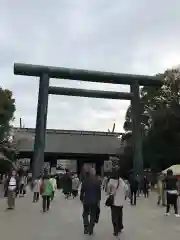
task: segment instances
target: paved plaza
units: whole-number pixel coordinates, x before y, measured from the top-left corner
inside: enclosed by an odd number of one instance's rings
[[[49,213],[42,214],[41,209],[41,202],[34,204],[32,202],[32,194],[30,193],[24,198],[17,198],[16,211],[5,211],[6,205],[5,199],[1,198],[0,201],[0,231],[1,239],[6,240],[18,240],[22,239],[31,240],[70,240],[68,239],[76,240],[91,239],[100,240],[98,239],[108,240],[115,239],[112,235],[112,228],[109,209],[103,206],[103,199],[102,201],[100,221],[95,230],[95,236],[84,236],[81,215],[82,211],[82,207],[79,199],[73,200],[65,200],[61,192],[58,192]],[[155,194],[151,194],[149,199],[142,198],[138,199],[137,207],[131,207],[127,202],[124,208],[124,220],[125,230],[121,237],[122,240],[148,240],[153,239],[162,240],[166,239],[177,240],[180,236],[180,219],[173,216],[167,217],[163,217],[164,209],[160,207],[157,207],[156,203]]]

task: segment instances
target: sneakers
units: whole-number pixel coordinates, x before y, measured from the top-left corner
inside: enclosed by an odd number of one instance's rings
[[[94,233],[93,229],[94,231],[94,226],[90,224],[88,231],[89,235],[93,235]]]
[[[89,229],[85,228],[84,231],[85,236],[86,235],[90,235],[90,236],[94,234],[93,229]]]
[[[116,233],[118,232],[114,232],[113,235],[115,236],[119,236],[120,234],[124,232],[124,228],[123,228],[119,231],[121,232]]]
[[[89,234],[88,228],[84,228],[84,233],[85,235]]]
[[[90,229],[88,234],[90,235],[90,236],[94,234],[93,229]]]
[[[175,214],[175,217],[180,218],[180,214]],[[163,215],[168,216],[170,215],[170,213],[166,213]]]
[[[120,234],[115,232],[114,231],[113,236],[117,236],[116,237]]]

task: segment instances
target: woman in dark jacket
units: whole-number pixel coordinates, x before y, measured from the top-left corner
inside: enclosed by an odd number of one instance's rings
[[[63,178],[63,192],[65,196],[66,200],[67,199],[71,196],[72,190],[72,179],[69,171],[66,171],[66,173]]]

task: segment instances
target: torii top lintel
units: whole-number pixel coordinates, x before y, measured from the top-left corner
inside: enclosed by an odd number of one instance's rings
[[[57,78],[75,80],[90,82],[96,82],[114,84],[123,84],[130,85],[134,83],[134,82],[138,82],[140,86],[160,86],[163,84],[163,80],[160,78],[156,76],[135,75],[129,74],[124,74],[108,72],[104,72],[87,70],[75,69],[60,67],[55,67],[39,65],[35,65],[19,63],[15,63],[14,66],[14,74],[17,75],[33,76],[38,77],[42,75],[43,73],[47,73],[48,74],[50,78]]]

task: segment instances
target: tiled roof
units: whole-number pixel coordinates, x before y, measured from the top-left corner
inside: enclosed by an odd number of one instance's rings
[[[45,152],[74,153],[78,153],[101,154],[116,154],[118,149],[120,145],[120,140],[116,137],[118,137],[120,133],[99,132],[83,131],[56,130],[46,130],[46,145]],[[34,144],[34,139],[35,129],[15,129],[14,136],[19,142],[19,147],[20,151],[32,151]]]

